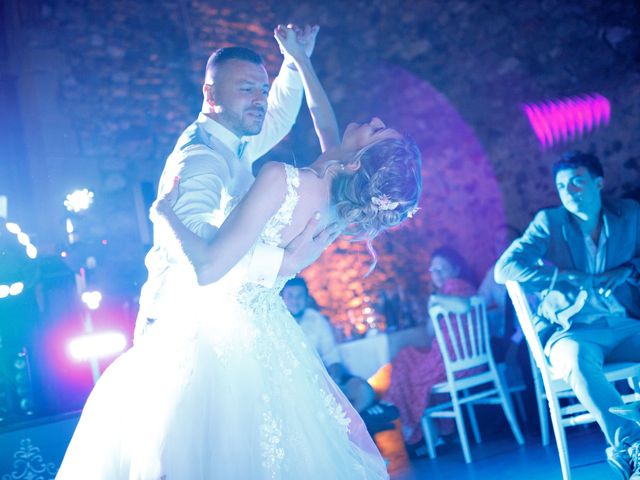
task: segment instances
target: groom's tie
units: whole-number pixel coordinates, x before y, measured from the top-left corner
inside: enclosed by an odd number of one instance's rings
[[[238,158],[242,158],[243,154],[248,142],[246,141],[240,141],[237,148],[237,154]]]

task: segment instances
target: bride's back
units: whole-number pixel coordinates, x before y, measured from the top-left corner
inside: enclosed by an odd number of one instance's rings
[[[331,191],[331,177],[318,177],[313,171],[306,169],[285,168],[283,164],[283,182],[287,182],[285,188],[289,188],[289,193],[293,191],[297,199],[284,200],[293,206],[290,222],[281,229],[280,234],[281,241],[279,246],[284,247],[293,239],[301,233],[316,213],[320,213],[318,224],[318,232],[332,222],[330,205]],[[274,192],[281,189],[284,185],[274,185]],[[299,181],[295,182],[291,177],[297,177]],[[283,203],[283,208],[288,208]],[[287,199],[291,198],[288,194]]]
[[[286,246],[303,232],[315,214],[319,214],[315,235],[337,221],[345,226],[344,233],[354,238],[372,239],[380,232],[398,225],[411,215],[415,208],[421,193],[421,164],[420,153],[414,141],[406,137],[397,138],[393,137],[375,141],[358,151],[346,160],[336,161],[335,170],[331,170],[320,176],[308,168],[298,169],[286,164],[271,162],[263,166],[250,193],[245,198],[244,218],[248,226],[255,211],[260,217],[261,238],[266,243],[282,247]],[[237,240],[238,236],[230,236],[232,242]]]

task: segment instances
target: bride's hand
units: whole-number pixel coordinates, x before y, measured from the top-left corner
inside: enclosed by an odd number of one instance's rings
[[[320,28],[318,25],[305,25],[305,27],[301,29],[294,28],[294,31],[296,31],[297,37],[298,42],[303,46],[306,56],[310,58],[314,50],[317,36]]]
[[[278,44],[283,55],[293,60],[301,60],[308,57],[307,56],[305,49],[306,44],[310,42],[310,33],[307,28],[303,31],[296,31],[293,25],[286,26],[282,25],[278,25],[274,30],[274,36]],[[313,35],[313,41],[315,41],[315,35]]]
[[[176,202],[179,195],[179,187],[180,177],[176,176],[173,181],[173,184],[170,190],[161,195],[155,200],[150,209],[150,218],[154,223],[157,218],[166,216],[168,213],[173,212],[173,206]]]

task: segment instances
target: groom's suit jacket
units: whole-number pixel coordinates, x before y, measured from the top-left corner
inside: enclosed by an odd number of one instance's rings
[[[497,262],[495,270],[496,282],[503,283],[508,280],[517,281],[530,290],[543,290],[549,288],[557,270],[575,270],[588,273],[587,253],[583,235],[574,216],[563,207],[540,210],[527,228],[522,237],[513,242]],[[611,293],[625,309],[628,317],[640,319],[640,284],[638,280],[640,269],[640,205],[632,200],[616,200],[603,203],[603,217],[608,233],[606,248],[605,272],[627,264],[634,267],[634,273],[630,279]],[[559,334],[558,327],[545,318],[539,317],[536,323],[536,328],[543,344],[555,340]]]
[[[181,134],[173,151],[168,158],[160,180],[158,191],[164,193],[170,189],[176,176],[180,176],[179,197],[174,207],[176,214],[189,229],[205,239],[211,239],[231,210],[247,192],[254,180],[251,169],[252,163],[271,149],[288,133],[295,122],[302,101],[303,87],[298,73],[283,65],[269,92],[268,106],[263,127],[258,135],[239,138],[224,127],[203,114]],[[154,243],[145,260],[149,275],[140,295],[140,309],[136,325],[136,337],[173,302],[180,302],[175,280],[179,271],[183,274],[189,267],[181,250],[170,230],[163,224],[154,224]],[[274,282],[281,264],[283,253],[282,249],[258,243],[242,261],[249,281],[269,286]]]

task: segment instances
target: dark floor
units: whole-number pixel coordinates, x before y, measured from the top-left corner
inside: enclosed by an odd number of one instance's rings
[[[501,480],[505,479],[552,480],[561,478],[557,451],[554,443],[545,448],[540,445],[540,436],[533,434],[527,435],[525,445],[520,448],[509,433],[503,430],[484,433],[482,445],[471,444],[472,464],[465,464],[459,444],[453,441],[438,449],[438,457],[432,461],[428,457],[409,460],[398,430],[390,430],[376,435],[376,441],[387,461],[392,480],[428,480],[445,479],[468,480]],[[51,479],[68,443],[78,418],[75,413],[54,418],[30,421],[12,428],[0,428],[0,478],[34,478]],[[613,477],[604,459],[604,439],[599,430],[593,425],[589,427],[576,427],[568,431],[568,440],[572,469],[573,480],[606,480]]]
[[[431,460],[428,456],[409,460],[396,432],[391,431],[378,434],[375,439],[388,462],[392,480],[420,480],[445,479],[468,480],[500,480],[515,479],[538,480],[553,480],[562,478],[557,450],[554,441],[548,447],[542,447],[539,436],[527,436],[522,447],[506,432],[496,432],[487,438],[483,438],[483,444],[470,444],[473,463],[465,464],[460,445],[456,442],[439,448],[437,459]],[[594,425],[587,427],[577,427],[567,431],[570,458],[572,470],[572,480],[604,480],[615,478],[606,463],[604,456],[605,441],[603,435]]]

